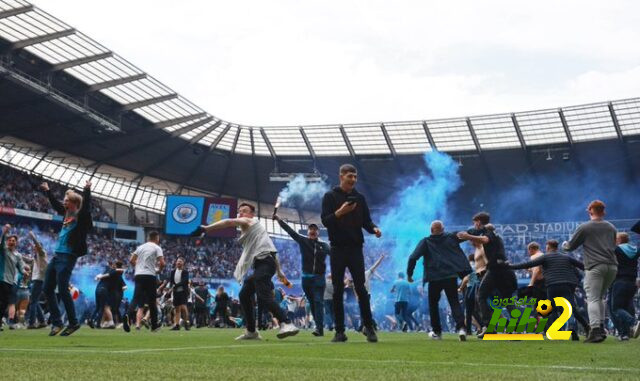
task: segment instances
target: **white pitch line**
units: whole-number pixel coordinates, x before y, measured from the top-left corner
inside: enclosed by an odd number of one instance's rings
[[[563,365],[535,365],[527,364],[489,363],[430,361],[400,360],[386,359],[388,360],[359,359],[314,357],[304,356],[304,359],[324,362],[329,361],[361,363],[386,363],[420,365],[426,366],[435,365],[482,367],[537,368],[543,367],[548,369],[565,370],[600,371],[629,372],[640,372],[640,368],[598,367],[594,367]],[[89,353],[112,354],[127,354],[193,350],[225,349],[246,348],[260,348],[265,347],[276,348],[282,346],[306,346],[329,345],[337,345],[330,342],[319,342],[317,343],[275,343],[220,345],[165,348],[153,348],[126,350],[107,350],[83,349],[49,348],[0,348],[0,352],[46,352],[69,353]],[[272,356],[282,360],[287,360],[294,359],[294,357]],[[234,356],[235,354],[226,353],[221,356]],[[356,342],[347,345],[362,344],[371,344]],[[295,361],[301,361],[296,356]]]
[[[282,346],[306,346],[327,345],[334,344],[329,342],[324,343],[281,343],[275,344],[271,343],[257,344],[245,344],[223,345],[203,346],[181,347],[157,348],[147,348],[127,350],[114,350],[78,349],[56,348],[0,348],[0,352],[47,352],[70,353],[89,353],[112,354],[127,354],[151,352],[163,352],[172,351],[195,350],[220,349],[248,348],[261,347],[267,347],[276,348]]]

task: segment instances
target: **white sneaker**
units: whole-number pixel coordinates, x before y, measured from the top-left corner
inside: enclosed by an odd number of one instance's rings
[[[462,328],[458,330],[458,334],[460,342],[461,341],[466,341],[466,330],[463,328]]]
[[[235,338],[235,340],[261,340],[262,338],[258,332],[256,331],[253,332],[245,331],[243,334]]]
[[[281,339],[298,334],[299,330],[294,324],[290,323],[283,323],[280,325],[280,329],[277,335],[278,338]]]
[[[429,333],[429,337],[434,340],[441,340],[442,338],[441,334],[438,334],[432,331]]]

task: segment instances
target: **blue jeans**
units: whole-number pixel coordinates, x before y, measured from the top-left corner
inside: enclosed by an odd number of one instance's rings
[[[327,300],[324,300],[325,320],[326,328],[332,330],[334,325],[333,301],[332,299],[331,299]]]
[[[468,334],[472,333],[471,332],[473,318],[474,316],[479,323],[481,320],[478,314],[478,311],[476,307],[476,295],[478,284],[476,284],[467,287],[465,291],[464,297],[465,311],[465,326]]]
[[[73,300],[69,290],[69,283],[72,271],[78,258],[72,254],[64,254],[56,253],[48,265],[45,273],[44,292],[47,299],[50,312],[50,318],[53,326],[62,326],[61,314],[58,305],[55,290],[57,285],[59,297],[64,305],[70,327],[78,324]]]
[[[324,276],[316,274],[311,276],[303,275],[302,280],[302,288],[310,304],[317,330],[322,331],[324,326],[324,302],[323,300],[326,283]]]
[[[39,301],[42,293],[44,281],[40,280],[33,280],[31,284],[31,297],[29,305],[27,311],[27,316],[26,320],[28,321],[29,325],[35,325],[36,319],[41,323],[44,323],[45,321],[44,315],[41,307]]]
[[[612,285],[610,291],[609,303],[611,318],[620,335],[630,336],[630,329],[635,322],[635,309],[633,303],[633,299],[637,291],[637,288],[634,280],[616,279]]]

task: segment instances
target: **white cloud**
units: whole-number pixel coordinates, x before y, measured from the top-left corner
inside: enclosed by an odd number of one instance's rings
[[[449,1],[445,2],[401,1],[154,1],[149,0],[97,2],[74,0],[44,0],[37,5],[117,52],[214,115],[234,122],[261,125],[404,120],[515,111],[637,96],[640,55],[640,3],[632,1],[609,2],[595,1],[541,1],[528,3],[508,1]]]

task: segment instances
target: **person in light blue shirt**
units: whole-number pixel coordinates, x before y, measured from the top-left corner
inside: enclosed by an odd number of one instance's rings
[[[398,275],[398,279],[394,283],[390,293],[395,293],[395,313],[398,324],[397,327],[404,330],[404,326],[412,324],[409,315],[408,308],[410,292],[411,292],[409,282],[405,278],[405,274],[401,271]]]

